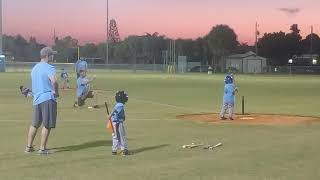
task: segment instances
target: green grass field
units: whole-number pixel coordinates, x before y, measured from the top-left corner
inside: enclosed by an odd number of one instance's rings
[[[31,99],[26,99],[19,94],[18,86],[30,82],[28,73],[0,73],[0,180],[89,180],[112,179],[123,180],[154,180],[158,179],[211,180],[316,180],[320,179],[319,152],[320,124],[272,125],[248,125],[214,124],[199,122],[177,120],[175,115],[208,112],[216,112],[220,110],[223,87],[223,75],[188,74],[180,75],[111,72],[97,74],[97,79],[94,83],[94,87],[100,90],[104,90],[100,97],[100,104],[107,100],[111,106],[114,102],[113,96],[116,90],[123,89],[129,93],[129,100],[126,106],[127,120],[125,124],[128,135],[129,148],[135,155],[124,157],[111,155],[111,137],[105,130],[106,109],[71,108],[75,96],[73,91],[61,91],[58,107],[58,122],[57,127],[52,133],[49,140],[49,147],[59,151],[48,156],[40,156],[35,153],[31,154],[24,154],[27,131],[31,120],[32,112]],[[316,116],[320,117],[320,76],[237,75],[236,80],[240,91],[237,97],[237,112],[240,112],[240,96],[246,96],[246,112]],[[180,146],[193,142],[206,141],[212,143],[223,142],[223,146],[213,151],[207,151],[200,149],[185,150]],[[35,142],[37,148],[39,144],[39,137]]]

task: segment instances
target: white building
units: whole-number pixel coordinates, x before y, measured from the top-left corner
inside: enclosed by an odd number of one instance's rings
[[[267,71],[267,59],[263,57],[257,56],[254,52],[250,51],[244,54],[237,54],[229,56],[226,59],[226,69],[233,68],[237,69],[239,72],[244,73],[263,73]]]

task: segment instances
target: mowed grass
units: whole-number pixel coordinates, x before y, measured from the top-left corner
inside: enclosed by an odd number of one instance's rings
[[[121,179],[127,180],[158,179],[180,179],[193,180],[197,179],[238,180],[299,180],[303,179],[314,180],[320,179],[320,169],[318,164],[320,160],[319,152],[320,124],[274,125],[250,125],[214,124],[199,122],[177,120],[175,115],[206,112],[219,112],[221,105],[224,75],[187,74],[183,75],[153,74],[143,73],[108,73],[97,73],[97,79],[94,83],[94,88],[101,90],[99,94],[100,103],[107,101],[110,107],[114,104],[114,93],[119,89],[126,90],[129,94],[129,100],[126,106],[127,121],[125,123],[128,135],[129,150],[135,153],[131,156],[124,157],[111,155],[111,138],[105,129],[106,112],[104,108],[95,110],[91,110],[84,108],[71,108],[75,97],[74,91],[61,91],[58,106],[59,111],[57,128],[53,130],[49,140],[49,148],[55,148],[57,152],[48,156],[40,156],[35,153],[29,154],[24,153],[27,131],[31,121],[32,112],[31,99],[24,98],[19,94],[18,85],[30,83],[29,73],[0,73],[0,179],[21,180],[47,179],[54,180],[76,179],[80,180]],[[236,75],[236,83],[239,88],[239,93],[237,97],[237,112],[241,111],[241,95],[246,97],[246,112],[314,116],[320,117],[320,76],[282,76],[260,75]],[[212,144],[222,142],[223,146],[213,151],[207,151],[200,149],[185,150],[180,147],[184,144],[206,141]],[[39,135],[35,142],[37,148],[39,144]]]

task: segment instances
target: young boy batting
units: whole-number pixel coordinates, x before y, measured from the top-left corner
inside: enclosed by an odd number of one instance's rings
[[[238,92],[238,91],[233,82],[233,76],[229,75],[227,75],[224,80],[225,84],[224,88],[223,103],[221,112],[220,116],[221,120],[225,120],[227,119],[225,116],[225,115],[228,110],[228,117],[230,120],[234,120],[233,117],[234,107],[235,97],[235,93]]]
[[[74,107],[78,106],[82,107],[81,106],[85,105],[85,102],[87,98],[95,98],[95,100],[94,100],[96,104],[92,107],[94,108],[98,108],[97,101],[97,96],[95,96],[95,93],[91,90],[90,85],[90,84],[94,79],[95,81],[95,77],[91,78],[87,78],[85,70],[80,70],[80,76],[77,80],[77,91],[76,89],[77,100],[74,104]]]
[[[129,155],[128,147],[127,142],[126,132],[124,127],[125,115],[124,105],[128,100],[128,95],[123,91],[118,91],[115,96],[116,103],[111,114],[109,115],[108,120],[111,119],[113,128],[112,139],[113,144],[112,147],[112,155],[117,155],[117,151],[120,150],[123,156]]]

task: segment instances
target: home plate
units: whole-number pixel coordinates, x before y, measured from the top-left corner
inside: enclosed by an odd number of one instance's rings
[[[252,117],[243,117],[239,119],[243,120],[254,120],[254,118]]]

